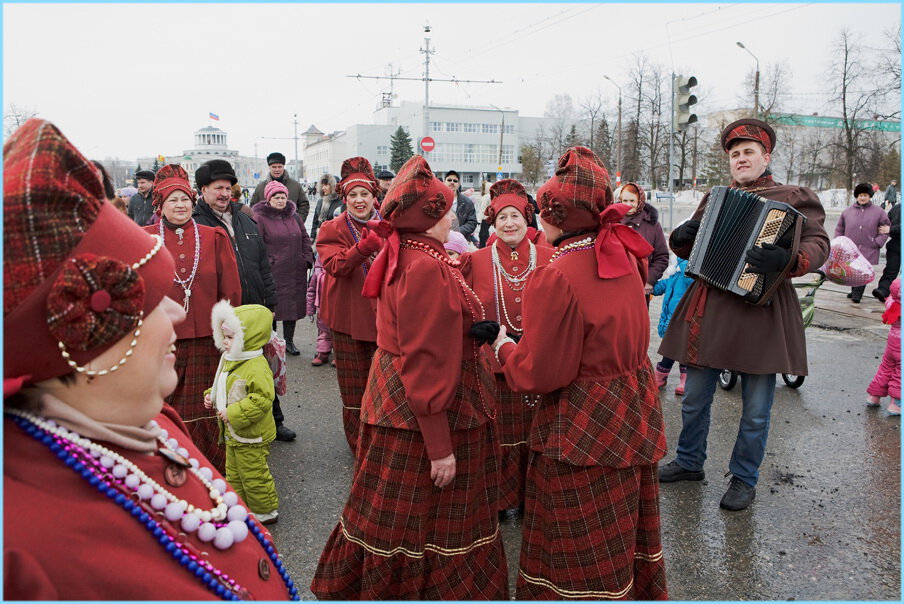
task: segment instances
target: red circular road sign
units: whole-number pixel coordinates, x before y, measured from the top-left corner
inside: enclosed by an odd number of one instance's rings
[[[432,151],[435,147],[435,140],[431,137],[427,136],[422,138],[420,143],[421,148],[426,152]]]

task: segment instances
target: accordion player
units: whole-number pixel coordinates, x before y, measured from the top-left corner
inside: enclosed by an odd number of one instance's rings
[[[754,193],[722,186],[712,188],[688,262],[686,273],[718,289],[739,295],[752,304],[759,306],[768,305],[775,291],[790,272],[797,254],[802,227],[807,218],[788,204],[764,198]],[[753,246],[790,242],[790,261],[780,272],[766,274],[750,272],[744,255]]]

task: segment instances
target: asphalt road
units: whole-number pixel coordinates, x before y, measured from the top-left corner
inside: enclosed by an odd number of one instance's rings
[[[900,600],[900,419],[886,417],[883,411],[864,408],[864,389],[872,377],[885,347],[881,329],[862,329],[867,320],[837,316],[831,329],[810,328],[807,333],[811,373],[799,390],[777,385],[770,435],[755,502],[746,511],[731,513],[717,507],[729,479],[724,478],[741,410],[740,385],[731,391],[718,390],[713,408],[705,482],[662,484],[661,495],[662,530],[670,598],[678,600],[879,600]],[[295,340],[303,355],[290,358],[290,394],[282,398],[287,424],[300,434],[295,443],[274,442],[271,462],[281,499],[279,523],[272,527],[276,542],[305,600],[314,598],[307,589],[321,552],[347,497],[353,459],[343,436],[335,368],[310,366],[316,329],[309,321],[300,321]],[[680,400],[673,392],[677,377],[677,367],[662,398],[671,458],[680,428]],[[513,587],[520,544],[520,519],[502,526]],[[655,327],[659,315],[657,297],[651,309],[651,359],[658,360]]]

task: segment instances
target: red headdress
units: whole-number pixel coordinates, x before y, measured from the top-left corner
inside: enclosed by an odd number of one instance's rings
[[[427,161],[421,156],[415,155],[404,164],[384,197],[381,207],[384,220],[379,222],[371,221],[368,226],[375,229],[382,236],[387,237],[388,245],[381,251],[368,273],[363,290],[365,296],[374,298],[378,296],[383,284],[391,281],[395,273],[401,240],[399,232],[424,232],[437,223],[448,211],[451,206],[454,195],[450,188],[435,177]]]
[[[34,383],[76,371],[90,375],[103,375],[115,369],[89,370],[84,366],[131,332],[137,332],[143,318],[153,310],[170,289],[175,265],[160,238],[149,234],[112,205],[104,201],[100,174],[49,121],[32,118],[11,136],[4,145],[4,348],[4,396],[14,393],[26,382]]]
[[[723,130],[721,134],[721,145],[727,153],[732,143],[737,140],[750,140],[761,143],[764,146],[766,153],[772,153],[776,143],[776,136],[774,130],[766,123],[757,119],[746,118],[728,124]]]
[[[339,188],[340,196],[344,199],[350,190],[359,186],[364,187],[376,196],[379,190],[378,184],[374,175],[373,169],[369,161],[363,157],[354,157],[345,160],[341,166]]]
[[[559,159],[555,175],[541,187],[537,194],[541,217],[544,221],[561,229],[565,232],[597,231],[596,252],[598,263],[598,277],[603,278],[614,278],[629,274],[633,261],[628,254],[638,259],[648,258],[653,248],[635,231],[629,227],[618,223],[630,208],[624,204],[612,204],[612,193],[608,173],[602,162],[591,150],[584,147],[574,147],[567,150]]]
[[[526,191],[521,183],[513,179],[505,179],[497,182],[492,185],[489,190],[491,198],[491,202],[485,211],[485,215],[489,223],[494,224],[496,215],[504,208],[510,206],[521,212],[527,222],[530,222],[534,214],[534,207],[530,204]]]
[[[161,168],[157,173],[154,181],[152,197],[155,213],[161,214],[164,200],[173,192],[178,190],[186,193],[193,203],[195,202],[195,193],[189,181],[187,172],[178,164],[167,164]]]

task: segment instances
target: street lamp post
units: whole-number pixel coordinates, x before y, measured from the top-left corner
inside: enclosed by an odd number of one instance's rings
[[[622,89],[618,84],[607,75],[603,75],[603,77],[617,87],[619,92],[618,101],[617,135],[617,155],[616,178],[616,187],[620,186],[621,182],[621,147],[622,131]]]
[[[756,60],[756,65],[754,95],[754,118],[759,118],[759,93],[760,71],[758,57],[751,52],[742,42],[738,41],[737,46],[745,50]]]
[[[501,175],[502,169],[503,138],[505,122],[504,121],[504,111],[495,105],[491,104],[495,109],[501,113],[500,139],[498,156],[497,173]]]

